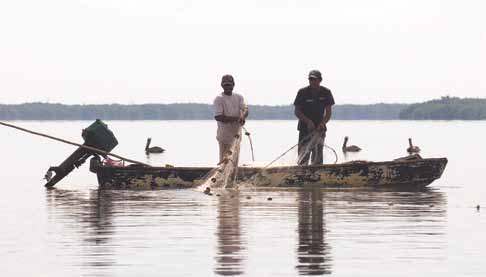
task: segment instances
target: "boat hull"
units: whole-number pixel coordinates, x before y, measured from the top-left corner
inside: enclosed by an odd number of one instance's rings
[[[447,158],[391,161],[383,162],[353,162],[341,164],[312,166],[291,166],[263,168],[255,167],[242,167],[238,169],[238,181],[249,182],[257,186],[276,187],[343,187],[377,186],[383,187],[392,186],[426,186],[441,177],[447,163]],[[200,185],[212,168],[206,167],[118,167],[98,165],[92,169],[97,175],[99,184],[101,189],[153,189],[176,188],[190,188]]]

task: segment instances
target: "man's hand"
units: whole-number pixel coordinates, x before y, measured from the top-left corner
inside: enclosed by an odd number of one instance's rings
[[[309,119],[309,121],[308,119],[306,123],[307,127],[307,130],[310,132],[314,131],[316,127],[313,121]]]
[[[238,122],[243,126],[245,123],[245,117],[243,116],[239,118]]]

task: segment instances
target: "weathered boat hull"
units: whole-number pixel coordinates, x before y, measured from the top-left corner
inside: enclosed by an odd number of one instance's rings
[[[380,162],[356,162],[331,165],[309,166],[296,166],[274,167],[264,169],[256,167],[243,167],[238,169],[238,180],[250,182],[258,186],[281,187],[311,187],[344,186],[348,187],[363,186],[425,186],[440,178],[447,164],[447,158],[426,159]],[[187,188],[199,186],[212,168],[206,167],[116,167],[98,165],[92,169],[97,175],[100,188],[105,189],[152,189],[175,188]]]

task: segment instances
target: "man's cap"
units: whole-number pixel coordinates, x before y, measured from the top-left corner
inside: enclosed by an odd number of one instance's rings
[[[223,85],[227,84],[231,84],[234,85],[234,79],[232,75],[227,74],[222,77],[221,84]]]
[[[309,73],[309,78],[313,78],[317,79],[322,80],[322,76],[320,71],[316,70],[311,70]]]

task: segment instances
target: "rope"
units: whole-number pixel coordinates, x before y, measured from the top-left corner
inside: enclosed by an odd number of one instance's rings
[[[318,131],[313,131],[315,132],[310,133],[296,144],[294,145],[279,156],[273,160],[262,169],[265,169],[274,163],[285,155],[297,146],[303,142],[310,138],[314,135],[317,135]],[[335,156],[335,160],[334,164],[336,164],[338,160],[338,157],[336,151],[331,147],[325,144],[324,145],[324,146],[332,150]]]
[[[250,132],[248,132],[246,128],[243,125],[242,128],[245,131],[245,135],[248,137],[250,145],[251,153],[252,157],[252,161],[255,162],[254,153],[253,147],[252,140],[250,136]]]
[[[331,147],[325,144],[324,145],[325,147],[331,150],[332,150],[332,151],[334,154],[335,155],[335,159],[334,163],[335,165],[338,161],[338,156],[335,150],[336,149],[334,149]]]

